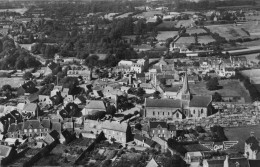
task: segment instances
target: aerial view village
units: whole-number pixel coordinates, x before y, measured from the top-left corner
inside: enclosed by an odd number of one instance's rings
[[[98,167],[260,167],[260,0],[0,0],[0,166],[19,167],[45,166]]]

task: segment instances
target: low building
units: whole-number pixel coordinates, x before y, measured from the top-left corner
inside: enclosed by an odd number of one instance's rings
[[[17,95],[19,96],[32,94],[38,91],[38,89],[36,87],[35,83],[31,81],[29,81],[27,82],[22,85],[20,85],[20,86],[17,90]]]
[[[102,122],[102,128],[106,138],[112,141],[113,139],[118,142],[121,143],[126,143],[130,141],[132,141],[133,136],[132,135],[131,128],[128,123],[122,122],[121,123],[116,121],[106,121]]]
[[[81,112],[82,112],[82,115],[87,115],[91,114],[90,115],[98,111],[106,111],[106,107],[103,101],[101,100],[90,100],[86,102],[86,106],[83,108]]]
[[[149,128],[150,136],[153,137],[165,138],[167,140],[172,137],[170,131],[168,131],[168,127],[166,122],[149,122]]]
[[[4,166],[11,162],[16,158],[17,154],[17,153],[13,147],[6,146],[4,145],[0,145],[0,166]]]
[[[156,146],[157,145],[158,145],[156,142],[151,139],[146,137],[139,134],[135,134],[134,139],[135,143],[139,146],[145,147],[148,148],[155,148]]]
[[[259,142],[254,135],[254,134],[255,133],[251,132],[250,136],[245,142],[245,149],[244,154],[245,152],[245,157],[252,160],[260,159],[260,153],[259,155],[260,149]]]

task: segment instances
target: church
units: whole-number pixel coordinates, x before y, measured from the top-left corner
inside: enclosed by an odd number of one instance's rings
[[[148,118],[152,118],[169,119],[175,120],[189,118],[201,118],[206,117],[212,114],[212,105],[211,107],[212,100],[212,96],[193,95],[190,92],[187,73],[185,73],[185,75],[182,87],[178,93],[176,98],[174,99],[148,99],[150,98],[145,99],[145,109],[144,116]]]

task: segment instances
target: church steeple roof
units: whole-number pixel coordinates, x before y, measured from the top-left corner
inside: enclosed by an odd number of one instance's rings
[[[185,74],[183,82],[182,93],[183,94],[190,94],[190,91],[188,83],[188,76],[186,71]]]

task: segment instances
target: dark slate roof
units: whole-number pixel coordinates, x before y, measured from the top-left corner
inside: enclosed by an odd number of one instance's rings
[[[181,88],[181,85],[174,85],[176,86],[166,87],[161,88],[166,92],[179,92]]]
[[[199,96],[193,95],[189,105],[191,107],[208,107],[208,106],[212,100],[212,97],[210,96]]]
[[[51,121],[48,119],[43,119],[41,122],[42,126],[45,128],[50,128],[51,124]]]
[[[165,122],[149,122],[150,129],[151,128],[157,128],[159,125],[163,128],[167,128],[167,123]]]
[[[27,120],[24,124],[24,129],[39,129],[43,128],[39,120]]]
[[[252,144],[251,147],[252,150],[260,150],[259,141],[254,137],[256,136],[250,136],[245,142],[248,144]]]
[[[230,158],[228,162],[229,162],[229,167],[237,167],[236,163],[237,164],[239,164],[239,167],[249,167],[249,163],[247,159],[245,158]]]
[[[204,151],[209,151],[211,150],[207,148],[200,144],[192,144],[188,145],[184,146],[184,147],[187,151],[188,152]]]
[[[2,145],[0,145],[0,156],[3,157],[8,157],[12,149],[13,148],[8,146]]]
[[[39,99],[39,95],[38,92],[35,93],[28,96],[28,100],[31,102],[34,102],[38,100]]]
[[[224,163],[224,160],[207,160],[208,164],[209,167],[223,167]]]
[[[260,165],[260,160],[249,160],[249,163],[250,167],[259,167]]]
[[[48,63],[48,67],[52,70],[54,70],[58,65],[56,63],[52,62],[49,64]]]
[[[169,131],[176,131],[176,126],[173,124],[169,124],[168,127]]]
[[[60,132],[61,132],[62,129],[61,124],[60,122],[52,122],[52,130],[54,130]]]
[[[27,103],[26,105],[25,103],[24,110],[26,110],[24,111],[35,112],[37,108],[37,104],[35,103]]]
[[[166,99],[146,99],[146,107],[151,107],[166,108],[181,108],[181,102],[180,100]]]
[[[86,103],[86,98],[83,96],[79,96],[77,97],[82,103]]]
[[[157,76],[157,80],[159,80],[163,78],[168,79],[175,79],[174,75],[157,75],[156,78]]]
[[[136,76],[137,78],[144,77],[145,77],[145,73],[137,73]]]
[[[55,130],[52,130],[49,134],[51,137],[52,135],[52,138],[56,140],[57,138],[58,140],[59,134],[60,133]]]
[[[143,136],[139,134],[135,134],[134,138],[137,140],[141,141],[145,141],[143,142],[145,143],[151,147],[155,147],[157,143],[158,142],[156,142],[149,138]]]

